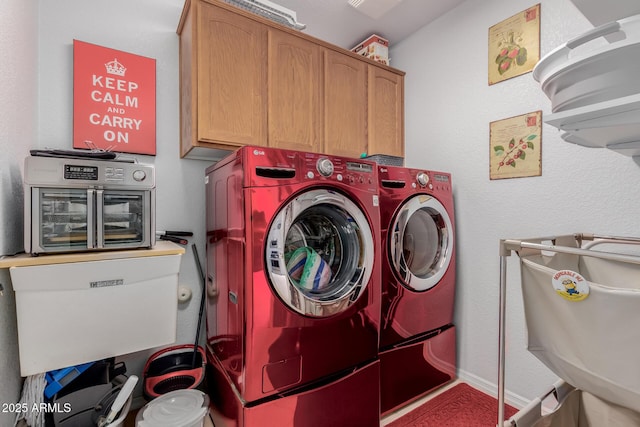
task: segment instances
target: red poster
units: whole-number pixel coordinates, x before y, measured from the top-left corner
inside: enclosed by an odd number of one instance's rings
[[[156,63],[154,59],[74,40],[74,126],[73,148],[83,149],[96,148],[117,152],[156,155]]]

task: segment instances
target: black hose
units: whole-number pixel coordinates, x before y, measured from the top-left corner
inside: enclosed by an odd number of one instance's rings
[[[194,350],[192,362],[192,369],[195,369],[196,365],[196,357],[198,352],[199,344],[199,338],[206,295],[206,281],[205,276],[199,257],[195,243],[191,245],[202,284],[202,291],[198,317],[196,333],[194,346]]]

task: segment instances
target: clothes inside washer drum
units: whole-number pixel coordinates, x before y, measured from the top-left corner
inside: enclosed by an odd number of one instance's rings
[[[287,263],[287,271],[292,281],[301,288],[314,291],[321,290],[329,284],[331,277],[331,271],[328,264],[322,258],[313,248],[306,246],[297,249],[292,253]]]

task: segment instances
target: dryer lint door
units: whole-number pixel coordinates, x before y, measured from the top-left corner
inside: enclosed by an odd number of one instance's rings
[[[362,294],[369,282],[373,270],[374,250],[372,231],[365,215],[357,205],[343,194],[325,189],[316,189],[302,193],[281,208],[270,227],[266,244],[266,264],[272,286],[282,301],[290,308],[300,314],[316,317],[328,317],[347,310]]]
[[[437,285],[445,274],[452,258],[454,239],[451,219],[445,208],[437,199],[425,194],[418,194],[406,200],[399,209],[389,230],[388,247],[389,260],[394,271],[405,287],[415,291],[425,291]]]

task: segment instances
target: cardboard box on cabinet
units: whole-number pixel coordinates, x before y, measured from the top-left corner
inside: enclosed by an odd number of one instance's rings
[[[389,66],[388,48],[389,41],[377,35],[373,34],[365,40],[354,47],[351,51]]]

